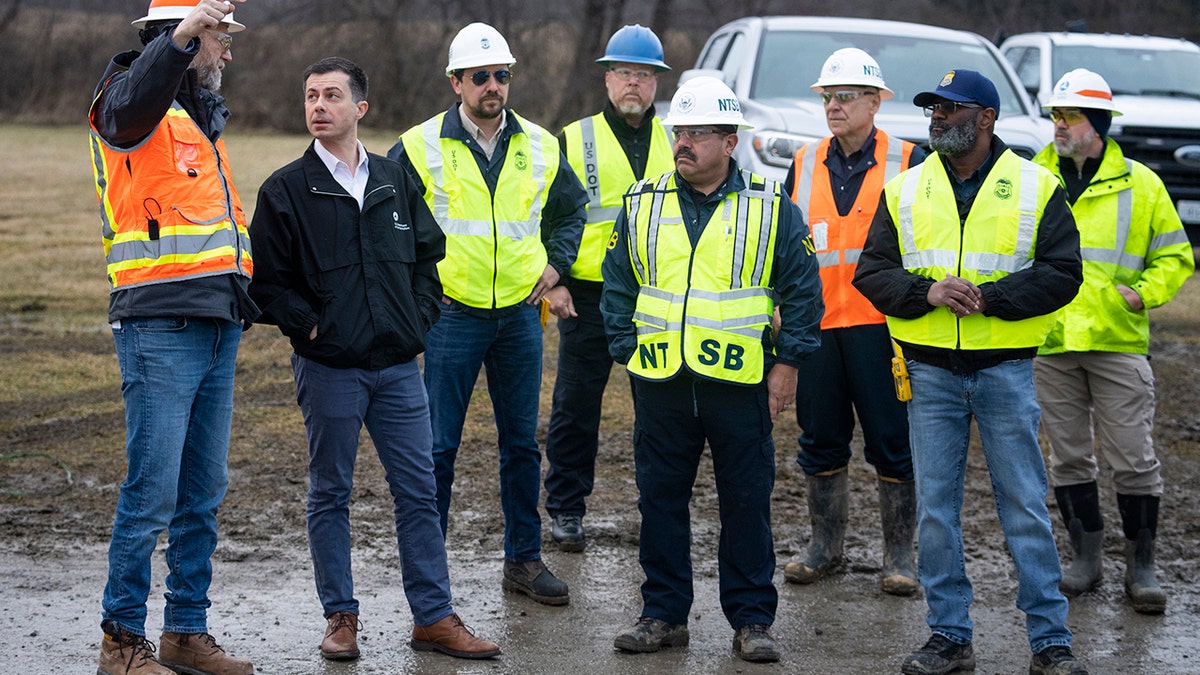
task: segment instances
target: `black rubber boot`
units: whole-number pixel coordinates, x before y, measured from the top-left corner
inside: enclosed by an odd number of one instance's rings
[[[1068,597],[1074,597],[1093,589],[1102,578],[1103,521],[1100,512],[1097,483],[1093,481],[1088,483],[1056,487],[1055,496],[1065,524],[1068,530],[1073,556],[1070,567],[1063,570],[1060,591]]]
[[[916,504],[915,485],[914,481],[900,482],[886,480],[881,477],[878,481],[879,498],[884,541],[883,566],[881,581],[881,590],[892,595],[911,596],[918,591],[917,571],[913,549],[913,543],[916,526]]]
[[[1165,611],[1167,596],[1156,580],[1154,554],[1159,502],[1159,497],[1151,495],[1118,495],[1118,505],[1122,517],[1126,540],[1125,545],[1126,568],[1124,581],[1126,593],[1130,598],[1135,611],[1145,614],[1160,614]]]
[[[789,562],[784,568],[784,576],[787,581],[800,584],[811,583],[840,569],[843,564],[843,546],[848,514],[848,471],[844,468],[830,474],[806,475],[807,491],[807,500],[812,527],[812,536],[806,558],[802,561]]]

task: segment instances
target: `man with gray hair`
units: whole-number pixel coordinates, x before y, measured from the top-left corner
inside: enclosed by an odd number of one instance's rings
[[[224,0],[151,0],[146,16],[134,21],[146,49],[115,55],[97,87],[89,113],[91,147],[110,287],[109,318],[116,346],[125,404],[127,473],[118,498],[109,551],[109,571],[103,599],[102,640],[98,672],[102,675],[169,675],[174,670],[213,675],[247,675],[255,670],[249,661],[228,657],[207,629],[207,612],[212,575],[211,556],[217,544],[217,512],[229,484],[227,460],[232,418],[235,363],[241,333],[259,313],[246,292],[254,266],[245,219],[221,135],[229,114],[218,92],[223,67],[232,60],[232,34],[245,28],[232,17],[234,5]],[[145,631],[153,552],[162,530],[168,530],[166,595],[159,657]]]

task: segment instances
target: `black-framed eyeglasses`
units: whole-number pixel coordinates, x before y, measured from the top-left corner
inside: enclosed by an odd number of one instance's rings
[[[639,83],[648,82],[656,78],[656,72],[651,70],[623,68],[613,68],[609,70],[621,81],[627,81],[631,79]]]
[[[233,37],[226,33],[214,33],[214,37],[217,41],[221,48],[222,54],[226,51],[230,51],[233,41]]]
[[[676,140],[683,138],[687,138],[693,142],[700,142],[716,135],[722,136],[731,135],[727,132],[711,128],[699,127],[676,127],[673,131]]]
[[[923,106],[924,115],[929,118],[937,111],[941,111],[948,116],[955,114],[960,108],[975,109],[984,107],[974,103],[969,103],[953,101],[944,101]]]
[[[863,96],[877,93],[872,91],[841,90],[843,91],[828,92],[828,91],[820,93],[820,98],[825,106],[835,99],[842,103],[849,103],[858,99]]]
[[[493,71],[482,70],[472,73],[470,77],[475,86],[483,86],[488,82],[489,78],[494,77],[497,83],[501,85],[506,85],[511,81],[512,75],[512,71],[505,69]]]

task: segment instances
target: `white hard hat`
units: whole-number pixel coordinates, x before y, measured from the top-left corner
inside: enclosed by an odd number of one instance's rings
[[[1086,108],[1110,111],[1114,117],[1123,114],[1115,108],[1111,89],[1102,76],[1087,69],[1080,68],[1065,73],[1057,82],[1043,108],[1068,107]]]
[[[828,87],[843,85],[865,86],[878,88],[880,100],[889,100],[895,95],[885,84],[881,69],[875,59],[859,48],[843,48],[832,53],[823,64],[818,80],[810,86],[814,92],[821,93]]]
[[[481,66],[499,64],[511,65],[516,62],[504,37],[492,26],[475,21],[461,29],[452,41],[449,49],[446,75],[450,76],[454,71]]]
[[[746,122],[742,115],[739,101],[731,89],[719,79],[709,76],[700,76],[689,80],[679,87],[672,99],[667,117],[662,120],[662,124],[669,126],[736,125],[739,130],[753,129],[753,125]]]
[[[150,0],[147,15],[132,22],[134,28],[144,29],[148,24],[163,21],[182,21],[199,4],[199,0]],[[232,3],[231,8],[220,25],[227,32],[231,33],[243,31],[246,27],[233,19]]]

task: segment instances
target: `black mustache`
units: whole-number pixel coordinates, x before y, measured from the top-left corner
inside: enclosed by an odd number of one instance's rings
[[[686,148],[682,148],[674,154],[674,159],[679,160],[682,156],[695,161],[696,157],[691,150]]]

